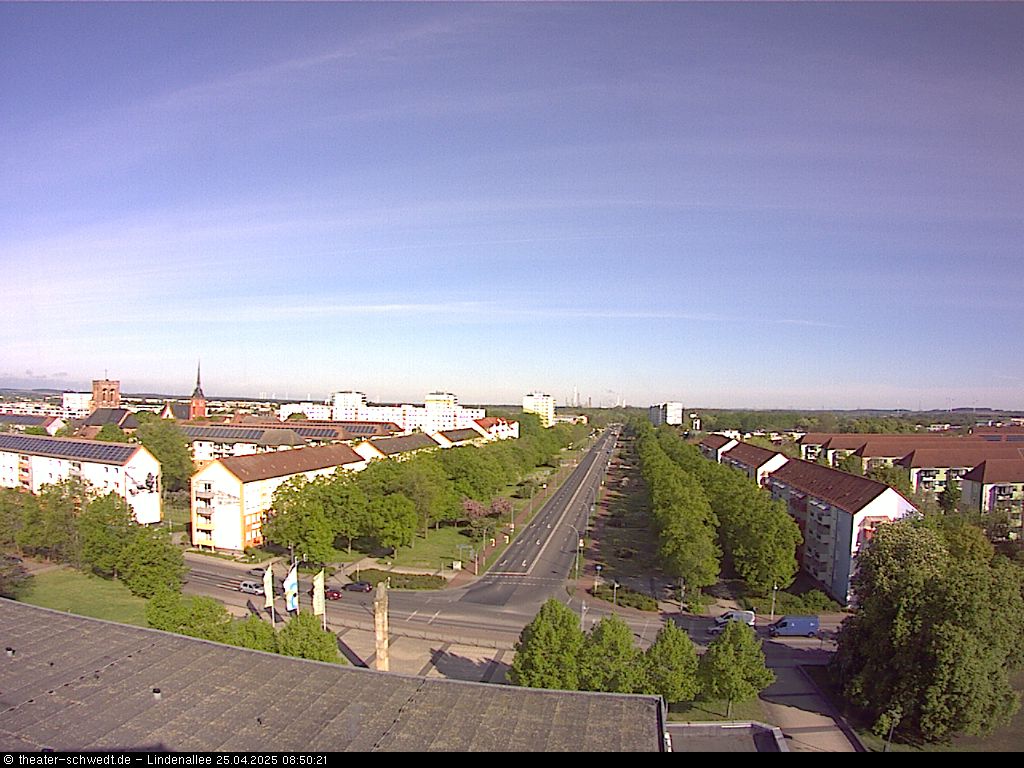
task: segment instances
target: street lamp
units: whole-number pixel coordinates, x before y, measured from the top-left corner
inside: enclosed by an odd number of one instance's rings
[[[776,596],[778,588],[777,582],[773,582],[773,587],[771,609],[770,621],[774,622],[774,615],[776,603]]]
[[[575,580],[579,580],[579,569],[580,551],[583,545],[583,539],[578,529],[574,525],[566,523],[575,531],[577,542],[575,549]]]
[[[617,581],[613,581],[613,606],[617,606],[617,590],[620,585]]]

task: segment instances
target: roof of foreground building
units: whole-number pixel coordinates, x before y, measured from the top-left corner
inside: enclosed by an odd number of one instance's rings
[[[0,744],[12,751],[154,750],[158,751],[661,751],[665,731],[659,697],[550,691],[388,674],[253,651],[167,633],[72,615],[0,599],[0,644],[8,649],[0,659]]]

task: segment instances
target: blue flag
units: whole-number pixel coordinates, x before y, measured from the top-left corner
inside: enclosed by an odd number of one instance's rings
[[[298,611],[298,588],[297,565],[293,565],[285,579],[284,584],[286,603],[286,609],[289,611]]]

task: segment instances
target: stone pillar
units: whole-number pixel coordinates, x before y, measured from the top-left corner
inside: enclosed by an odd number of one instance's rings
[[[382,581],[377,584],[374,601],[375,651],[375,666],[378,671],[389,671],[389,637],[388,614],[388,599],[386,583]]]

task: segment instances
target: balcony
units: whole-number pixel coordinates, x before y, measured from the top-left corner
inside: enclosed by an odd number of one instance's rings
[[[212,490],[198,490],[194,492],[195,499],[200,500],[209,501],[213,499],[213,494]]]
[[[214,526],[212,520],[212,518],[204,515],[196,515],[196,528],[200,530],[212,530]]]

